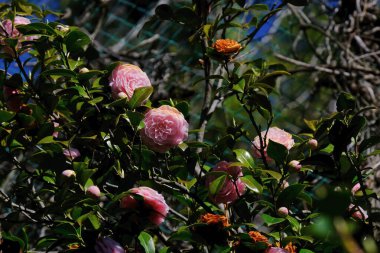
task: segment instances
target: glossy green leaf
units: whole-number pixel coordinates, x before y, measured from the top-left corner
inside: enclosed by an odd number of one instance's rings
[[[252,175],[246,175],[240,178],[242,182],[244,182],[249,189],[256,193],[261,194],[263,190],[263,186],[254,179]]]
[[[266,214],[262,214],[261,217],[263,219],[265,224],[269,226],[271,226],[275,224],[281,223],[282,222],[286,220],[283,218],[272,217],[272,216]]]
[[[209,186],[209,191],[211,196],[212,196],[218,193],[222,188],[226,180],[227,176],[226,174],[225,174],[218,177],[211,182]]]
[[[254,161],[250,153],[247,151],[243,149],[235,149],[233,152],[235,153],[236,157],[237,160],[242,163],[245,167],[250,168],[254,168]]]
[[[304,190],[305,186],[306,185],[300,184],[293,184],[283,190],[278,197],[277,204],[277,206],[284,206],[289,207],[297,198],[300,193]]]
[[[7,122],[11,120],[16,114],[16,113],[9,111],[4,110],[0,110],[0,123],[3,122]]]
[[[268,156],[274,160],[277,164],[283,164],[286,160],[286,156],[287,158],[288,151],[285,146],[279,143],[275,142],[274,142],[271,140],[269,140],[267,151]]]
[[[149,233],[142,231],[138,237],[138,239],[142,247],[144,248],[145,252],[146,253],[153,253],[155,252],[155,248],[154,241],[150,234],[147,234]]]
[[[149,98],[153,91],[153,87],[151,86],[145,86],[147,87],[142,87],[135,89],[132,97],[128,103],[130,108],[133,109],[137,107],[142,105],[144,101],[145,101]]]

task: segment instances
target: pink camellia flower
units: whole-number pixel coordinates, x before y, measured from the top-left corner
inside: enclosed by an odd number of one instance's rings
[[[93,185],[93,186],[88,187],[86,191],[86,194],[90,196],[95,198],[99,198],[101,194],[100,190],[98,186]]]
[[[359,191],[361,188],[361,187],[360,183],[357,183],[352,187],[351,192],[354,196],[355,194],[355,193]]]
[[[2,21],[2,25],[4,29],[0,28],[0,44],[5,45],[5,38],[12,38],[16,39],[16,38],[20,41],[18,42],[27,41],[31,41],[37,39],[37,36],[22,36],[22,35],[16,27],[16,26],[21,25],[26,25],[31,23],[29,19],[20,16],[16,16],[13,22],[9,19]],[[4,46],[4,51],[11,55],[13,57],[14,57],[14,53],[12,49],[8,46]],[[18,43],[17,48],[18,48],[22,47],[20,43]]]
[[[125,253],[125,251],[121,245],[112,239],[108,237],[103,238],[99,239],[98,239],[96,243],[94,248],[96,253]]]
[[[353,205],[354,204],[350,204],[348,208],[349,212],[351,213],[351,217],[352,217],[359,220],[363,220],[363,221],[368,219],[368,215],[367,213],[362,207]]]
[[[22,105],[22,97],[20,94],[20,90],[19,90],[15,88],[4,85],[3,88],[3,96],[7,106],[9,110],[13,111],[14,112],[18,112],[20,109]]]
[[[178,145],[188,138],[188,123],[185,119],[182,113],[175,108],[167,105],[163,105],[155,109],[151,109],[147,114],[146,112],[144,120],[145,126],[141,131],[141,138],[144,144],[154,151],[163,153],[173,147]]]
[[[21,36],[21,33],[17,30],[16,26],[19,25],[26,25],[31,23],[30,20],[24,17],[18,16],[17,15],[14,19],[14,21],[12,24],[12,20],[9,19],[2,21],[2,25],[4,29],[0,29],[0,36],[3,37],[13,38],[17,38]]]
[[[159,225],[164,221],[169,210],[169,208],[165,201],[164,197],[156,191],[148,187],[141,187],[133,188],[128,192],[133,193],[121,199],[120,207],[128,209],[137,209],[142,208],[143,213],[149,213],[147,218],[152,224]],[[134,198],[133,194],[140,195],[144,200],[139,200],[139,198]]]
[[[271,247],[269,248],[264,252],[267,253],[288,253],[290,252],[282,248],[278,247]]]
[[[112,72],[111,76],[109,78],[113,98],[116,99],[128,97],[128,100],[132,98],[135,89],[137,88],[151,86],[150,80],[149,79],[145,72],[144,72],[137,66],[130,64],[123,64],[117,66]]]
[[[68,148],[70,149],[65,149],[64,148],[63,153],[68,159],[73,160],[81,156],[81,155],[78,149],[74,148]]]
[[[230,163],[225,161],[220,161],[212,170],[212,172],[223,171],[221,172],[225,172],[229,175],[225,180],[224,184],[221,188],[220,191],[213,196],[210,196],[213,202],[218,203],[216,204],[223,203],[229,203],[233,202],[239,198],[245,191],[245,185],[240,179],[243,175],[241,167],[237,166],[230,166]],[[206,186],[209,187],[212,182],[218,177],[214,175],[210,175],[206,177]]]
[[[267,149],[269,141],[270,140],[274,142],[276,142],[283,145],[284,146],[289,150],[293,147],[295,143],[292,137],[292,135],[283,130],[278,128],[279,127],[270,127],[268,131],[266,138],[266,141],[264,150],[264,154],[268,162],[272,161],[272,160],[267,154]],[[255,157],[260,158],[261,158],[260,147],[260,140],[259,136],[256,136],[253,141],[253,153]],[[262,131],[261,134],[263,141],[265,136],[266,132],[267,131]]]
[[[310,139],[308,142],[308,144],[311,150],[314,150],[318,148],[318,141],[315,139]]]
[[[62,172],[62,176],[68,178],[77,176],[76,175],[76,173],[72,170],[65,170]]]
[[[291,160],[293,161],[290,161],[288,165],[289,165],[290,170],[297,172],[299,172],[302,167],[302,166],[299,161],[295,160]]]
[[[280,207],[277,211],[277,213],[280,217],[284,217],[288,216],[289,212],[288,208],[284,207]]]

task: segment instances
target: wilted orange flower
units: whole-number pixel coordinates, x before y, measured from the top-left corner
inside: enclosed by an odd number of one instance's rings
[[[290,242],[283,248],[286,250],[290,253],[296,253],[296,248],[297,250],[296,246],[293,245],[292,242]]]
[[[81,246],[79,244],[75,243],[73,244],[68,245],[68,248],[71,249],[77,249]]]
[[[206,214],[201,216],[200,220],[202,221],[200,222],[206,223],[210,225],[211,224],[215,224],[222,223],[224,227],[228,227],[229,225],[227,217],[223,215],[219,215],[208,213]]]
[[[252,239],[255,242],[263,242],[267,244],[269,246],[271,245],[268,240],[268,238],[263,235],[259,232],[254,231],[250,231],[248,234]]]
[[[290,242],[284,247],[282,248],[286,250],[290,253],[296,253],[296,248],[297,250],[296,246],[293,245],[292,242]],[[279,242],[276,242],[276,246],[278,247],[282,247],[281,246]]]
[[[242,47],[241,46],[237,41],[229,39],[218,39],[213,45],[212,47],[219,53],[228,55],[231,54],[238,52]]]

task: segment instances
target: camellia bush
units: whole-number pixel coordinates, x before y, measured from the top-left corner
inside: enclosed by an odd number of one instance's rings
[[[335,112],[318,119],[305,119],[307,128],[295,133],[277,126],[271,103],[272,99],[280,97],[276,84],[277,77],[289,74],[283,65],[240,56],[248,51],[256,34],[270,18],[289,4],[304,5],[309,1],[292,0],[270,6],[242,1],[194,1],[188,5],[180,4],[175,7],[159,5],[152,19],[184,26],[191,32],[190,41],[201,51],[199,72],[202,77],[195,83],[204,100],[195,102],[169,98],[161,101],[150,100],[154,85],[142,66],[126,62],[115,62],[103,69],[93,69],[85,56],[92,39],[78,27],[68,26],[58,22],[45,22],[45,17],[52,13],[20,0],[0,5],[0,47],[5,69],[0,72],[0,175],[1,237],[0,252],[93,252],[100,253],[143,252],[234,252],[299,253],[322,252],[377,252],[376,243],[372,236],[374,222],[379,221],[379,210],[371,209],[370,198],[378,198],[365,183],[372,170],[366,161],[380,152],[372,150],[379,142],[379,137],[365,137],[360,134],[366,126],[365,112],[374,108],[358,108],[353,95],[342,93],[337,99]],[[240,117],[225,117],[222,128],[210,128],[216,117],[220,118],[225,110],[235,110]],[[250,14],[250,20],[243,24],[238,21],[243,14]],[[239,32],[239,37],[229,37],[231,30]],[[10,68],[17,68],[16,73],[10,75]]]

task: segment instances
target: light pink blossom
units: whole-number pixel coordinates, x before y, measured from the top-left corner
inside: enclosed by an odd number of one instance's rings
[[[95,198],[99,198],[101,194],[100,190],[98,186],[93,185],[93,186],[88,187],[86,191],[86,194],[90,196]]]
[[[280,217],[284,217],[288,216],[289,212],[288,208],[284,207],[280,207],[277,211],[277,213]]]
[[[6,44],[5,39],[5,38],[9,38],[18,39],[17,49],[18,48],[22,47],[21,46],[20,42],[25,41],[30,41],[34,40],[38,38],[37,36],[23,36],[16,27],[16,26],[21,25],[26,25],[31,23],[29,19],[20,16],[16,16],[13,22],[9,19],[2,21],[2,25],[4,29],[0,28],[0,44],[4,45]],[[5,46],[4,51],[13,57],[15,56],[13,51],[9,46]],[[23,52],[19,52],[20,54]]]
[[[267,148],[270,140],[274,142],[276,142],[283,145],[284,146],[289,150],[293,147],[295,143],[292,137],[292,135],[283,130],[278,128],[279,127],[270,127],[268,131],[266,138],[265,146],[264,150],[264,154],[268,162],[272,161],[272,160],[267,154]],[[253,141],[253,153],[255,157],[260,158],[261,158],[260,147],[261,147],[260,143],[260,139],[259,136],[256,136]],[[262,131],[261,134],[263,141],[266,133],[266,131]]]
[[[311,150],[314,150],[318,148],[318,141],[315,139],[310,139],[308,142],[308,144]]]
[[[97,240],[94,248],[96,253],[125,253],[125,251],[121,245],[119,243],[108,237],[106,237]]]
[[[348,208],[348,209],[351,214],[351,218],[352,217],[359,220],[367,220],[368,218],[367,210],[366,212],[362,207],[353,205],[354,204],[350,204]]]
[[[359,191],[361,188],[361,187],[360,183],[357,183],[352,187],[351,192],[354,196],[355,194],[355,193]]]
[[[163,153],[170,149],[178,145],[188,138],[188,123],[185,119],[182,113],[175,108],[167,105],[164,105],[160,107],[155,109],[151,109],[145,116],[144,120],[145,126],[141,131],[141,136],[143,143],[151,149],[155,151]]]
[[[227,173],[228,175],[225,180],[224,184],[218,193],[217,192],[214,196],[210,196],[213,202],[218,203],[216,204],[223,203],[229,203],[233,202],[239,198],[245,191],[245,185],[240,179],[243,175],[241,167],[237,166],[230,166],[230,163],[225,161],[220,161],[212,170],[212,172],[222,171]],[[218,177],[214,175],[210,175],[206,177],[206,186],[209,187],[212,182]]]
[[[135,209],[142,208],[144,209],[142,213],[146,213],[148,210],[148,216],[147,218],[152,224],[159,225],[164,221],[169,210],[169,208],[165,201],[164,197],[156,191],[148,187],[141,187],[133,188],[128,192],[133,193],[121,199],[120,207],[128,209]],[[140,195],[143,199],[141,204],[139,198],[134,198],[133,194]]]
[[[19,25],[26,25],[31,23],[30,20],[24,17],[18,16],[17,15],[14,19],[14,21],[12,24],[12,20],[9,19],[2,21],[2,25],[4,29],[0,29],[0,35],[10,38],[17,38],[21,36],[21,33],[17,30],[16,26]]]
[[[118,66],[113,70],[109,79],[113,98],[116,99],[128,97],[128,100],[132,98],[135,89],[137,88],[151,86],[151,82],[145,72],[144,72],[137,66],[130,64],[123,64]]]
[[[293,161],[290,161],[288,165],[289,165],[290,170],[297,172],[299,172],[302,167],[302,166],[299,161],[295,160],[291,160]]]
[[[76,173],[72,170],[65,170],[62,172],[62,176],[67,177],[65,178],[75,177]]]
[[[78,149],[74,148],[68,148],[70,149],[65,149],[64,148],[63,153],[68,159],[73,160],[81,156],[81,155]]]

